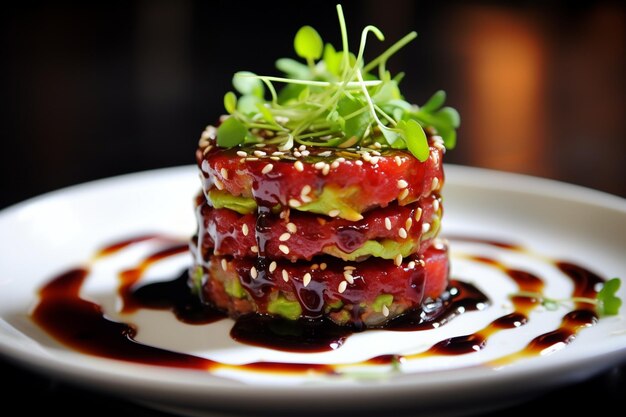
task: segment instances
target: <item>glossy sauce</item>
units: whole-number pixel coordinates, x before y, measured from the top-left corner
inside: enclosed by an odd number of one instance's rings
[[[364,329],[356,326],[340,326],[327,319],[289,321],[262,315],[252,314],[237,319],[230,333],[233,339],[243,343],[279,350],[294,352],[319,352],[337,349],[342,346],[347,337]],[[413,331],[427,330],[442,326],[454,318],[466,312],[482,309],[488,305],[488,298],[473,285],[459,281],[453,280],[442,302],[438,303],[429,314],[421,311],[409,312],[391,321],[379,329],[386,330]]]
[[[277,373],[295,373],[312,372],[328,374],[336,374],[343,364],[333,365],[298,363],[259,362],[241,365],[229,365],[194,356],[143,345],[135,341],[136,330],[133,326],[108,319],[99,305],[80,297],[80,290],[90,271],[86,268],[75,268],[53,279],[40,290],[40,300],[32,314],[35,322],[60,342],[76,350],[98,356],[153,365],[207,370],[228,368]],[[177,244],[168,246],[148,256],[136,267],[121,272],[119,292],[124,303],[123,311],[128,312],[143,308],[170,309],[181,321],[194,324],[211,322],[225,317],[222,313],[200,304],[189,290],[187,272],[175,279],[140,286],[136,285],[147,269],[157,261],[186,252],[187,245]],[[320,352],[339,348],[349,336],[360,329],[338,326],[328,321],[310,321],[288,322],[255,315],[241,317],[235,323],[230,334],[234,339],[249,344],[293,352]],[[437,342],[424,352],[404,356],[393,354],[377,356],[352,365],[392,365],[426,356],[467,354],[481,350],[487,345],[489,337],[496,332],[514,329],[527,323],[529,312],[538,305],[538,300],[528,297],[511,297],[514,311],[496,319],[478,332],[454,337]],[[462,313],[485,308],[490,302],[483,293],[471,284],[452,280],[446,295],[420,312],[408,313],[391,321],[384,329],[396,331],[414,331],[431,329],[443,325]],[[525,357],[549,354],[564,347],[575,339],[579,331],[596,323],[598,318],[587,303],[577,303],[576,308],[565,315],[559,328],[536,337],[522,350],[491,362],[491,366],[502,366]],[[573,296],[595,298],[596,285],[604,280],[596,274],[580,266],[565,262],[554,263],[574,284]],[[540,278],[526,271],[510,268],[494,259],[474,256],[472,260],[503,270],[522,291],[541,293],[544,283]],[[135,243],[160,238],[145,236],[116,243],[99,251],[97,257],[107,256]],[[521,250],[515,244],[506,249]],[[263,291],[262,285],[256,289]]]

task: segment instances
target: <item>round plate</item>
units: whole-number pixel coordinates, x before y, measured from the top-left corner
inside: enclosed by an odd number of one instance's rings
[[[206,372],[142,365],[94,357],[73,351],[56,342],[29,319],[29,311],[37,301],[37,289],[56,274],[89,261],[99,247],[121,239],[155,232],[187,239],[196,231],[192,200],[199,188],[195,166],[143,172],[89,183],[54,192],[8,208],[0,213],[0,353],[34,369],[166,410],[195,415],[238,415],[253,411],[257,415],[309,414],[327,411],[367,411],[401,416],[422,413],[433,415],[459,414],[491,409],[525,399],[548,388],[578,381],[626,360],[626,324],[621,315],[602,318],[598,324],[585,330],[566,348],[499,366],[488,365],[491,361],[523,349],[532,338],[556,328],[567,309],[548,310],[539,308],[532,312],[527,325],[493,334],[482,351],[465,355],[428,357],[403,363],[398,371],[388,367],[348,368],[339,375],[286,374],[237,370]],[[626,277],[626,201],[614,196],[557,182],[473,168],[446,166],[444,235],[478,237],[521,244],[529,250],[517,252],[482,244],[452,240],[452,277],[471,281],[488,295],[493,304],[481,311],[470,312],[437,329],[417,332],[368,331],[351,336],[339,350],[321,353],[291,353],[238,344],[229,337],[230,319],[203,326],[182,325],[169,312],[144,310],[125,316],[118,312],[116,271],[133,266],[158,246],[149,240],[102,260],[96,272],[89,276],[81,294],[101,304],[109,317],[137,325],[139,342],[234,364],[264,361],[346,364],[385,354],[408,354],[420,352],[444,338],[476,332],[511,309],[508,295],[516,289],[501,271],[472,261],[467,255],[491,256],[509,265],[541,275],[546,282],[545,293],[556,298],[568,297],[573,284],[555,269],[551,259],[575,261],[605,277]],[[192,262],[186,253],[153,265],[145,280],[173,277]],[[618,295],[626,300],[626,287]]]

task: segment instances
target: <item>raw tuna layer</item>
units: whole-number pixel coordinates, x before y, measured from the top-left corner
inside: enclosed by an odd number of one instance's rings
[[[395,200],[401,205],[409,204],[440,189],[444,182],[442,162],[443,147],[435,140],[431,138],[430,155],[426,162],[420,162],[407,150],[346,149],[313,147],[279,151],[274,145],[238,147],[229,149],[217,147],[210,143],[197,151],[196,157],[203,182],[203,190],[207,196],[211,190],[224,191],[233,196],[253,198],[258,205],[268,207],[289,207],[299,210],[313,211],[322,214],[330,214],[336,209],[338,216],[351,220],[359,220],[359,215],[373,208],[386,206]],[[335,200],[331,206],[324,204],[321,208],[314,205],[322,198]]]
[[[346,262],[327,256],[317,263],[258,260],[249,258],[239,259],[222,256],[211,256],[205,266],[197,266],[192,275],[192,281],[199,290],[204,301],[224,310],[234,317],[250,313],[258,313],[284,317],[289,319],[329,317],[335,322],[342,325],[352,324],[370,327],[379,326],[408,310],[419,309],[425,301],[439,297],[446,288],[448,281],[448,251],[445,244],[438,242],[429,246],[422,255],[415,255],[404,259],[400,266],[389,260],[372,259],[362,262]]]
[[[315,214],[292,211],[288,219],[276,215],[268,216],[262,228],[257,228],[257,213],[243,215],[228,209],[215,209],[200,198],[196,210],[197,222],[199,226],[198,236],[202,259],[207,259],[211,255],[228,255],[238,258],[258,256],[260,248],[269,259],[310,260],[314,257],[326,254],[346,260],[360,260],[373,256],[394,260],[398,253],[405,257],[418,252],[423,247],[422,243],[433,238],[438,231],[442,210],[439,195],[433,194],[407,206],[400,206],[394,203],[384,208],[380,208],[365,213],[362,220],[354,222],[339,218],[331,218]]]

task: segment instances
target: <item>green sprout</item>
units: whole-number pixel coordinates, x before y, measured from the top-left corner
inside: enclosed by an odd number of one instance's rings
[[[318,32],[310,26],[304,26],[295,34],[294,45],[296,55],[304,59],[305,63],[289,58],[278,59],[275,66],[284,73],[283,77],[257,75],[250,72],[237,72],[232,81],[239,96],[229,91],[224,97],[224,106],[229,116],[217,130],[217,145],[223,147],[232,147],[244,144],[261,142],[275,144],[282,150],[288,150],[297,144],[312,146],[346,148],[356,146],[368,146],[378,143],[383,147],[409,150],[419,161],[426,161],[430,152],[424,128],[430,128],[440,135],[447,149],[454,148],[456,141],[456,130],[461,123],[457,111],[444,105],[446,93],[438,90],[422,107],[410,104],[402,95],[398,86],[404,74],[392,75],[386,68],[387,60],[418,36],[415,32],[409,33],[367,64],[363,61],[368,35],[372,34],[381,42],[385,37],[377,27],[369,25],[363,29],[357,55],[349,51],[346,24],[341,5],[336,6],[341,31],[342,49],[338,51],[331,43],[324,43]],[[262,138],[255,134],[259,130],[266,131]],[[281,84],[283,88],[277,89],[274,84]]]
[[[510,295],[512,297],[519,297],[534,298],[549,311],[555,311],[561,306],[571,303],[586,303],[594,306],[597,313],[601,316],[606,316],[617,315],[621,306],[622,301],[616,294],[620,287],[622,281],[618,278],[612,278],[604,283],[602,289],[598,291],[595,298],[583,297],[574,297],[563,299],[557,299],[546,297],[542,294],[538,292],[520,291]]]

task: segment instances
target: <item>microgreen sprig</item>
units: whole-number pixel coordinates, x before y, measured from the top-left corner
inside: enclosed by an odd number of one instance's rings
[[[512,297],[519,297],[534,298],[543,306],[548,310],[553,311],[564,305],[571,303],[586,303],[594,306],[597,313],[601,316],[617,315],[621,306],[622,301],[616,294],[620,287],[622,281],[618,278],[612,278],[604,283],[602,289],[597,293],[595,298],[583,297],[574,297],[563,299],[556,299],[547,297],[538,292],[520,291],[510,295]]]
[[[239,96],[229,91],[224,97],[224,107],[230,116],[218,127],[217,144],[222,147],[234,147],[242,144],[263,142],[277,144],[283,151],[292,148],[296,143],[311,146],[335,147],[368,146],[376,142],[384,147],[407,149],[422,162],[428,158],[429,149],[424,127],[432,128],[441,136],[446,147],[453,148],[456,142],[456,130],[460,124],[459,114],[453,109],[444,105],[446,94],[439,90],[421,107],[409,104],[400,93],[399,84],[403,74],[392,77],[386,66],[388,59],[418,35],[412,31],[366,65],[364,61],[365,46],[370,32],[380,41],[384,40],[384,34],[373,25],[363,28],[357,56],[349,51],[346,25],[341,5],[336,5],[341,32],[342,50],[337,51],[332,44],[323,42],[317,31],[310,26],[304,26],[297,33],[294,40],[295,52],[305,63],[288,58],[278,59],[276,67],[284,73],[284,77],[262,76],[249,72],[237,72],[233,78],[233,85]],[[277,89],[274,84],[281,84],[282,88]],[[270,98],[266,101],[266,89]],[[371,73],[377,68],[378,75]],[[259,130],[266,132],[261,137]]]

